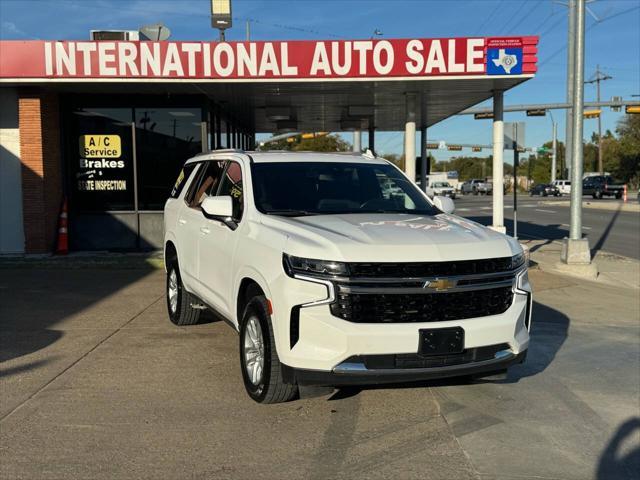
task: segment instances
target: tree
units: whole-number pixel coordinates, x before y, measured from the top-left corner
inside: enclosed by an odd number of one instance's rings
[[[286,139],[264,145],[261,150],[279,150],[302,151],[330,152],[351,151],[352,148],[350,143],[346,141],[336,134],[331,134],[307,139],[303,139],[299,137],[290,137],[296,140],[289,143]]]

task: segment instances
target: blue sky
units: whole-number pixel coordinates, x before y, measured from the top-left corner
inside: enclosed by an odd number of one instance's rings
[[[565,98],[567,17],[565,2],[548,0],[416,0],[412,1],[394,0],[306,0],[290,1],[268,0],[233,0],[234,27],[227,32],[227,40],[244,40],[246,21],[250,22],[252,40],[369,38],[375,29],[381,30],[386,38],[513,35],[540,35],[538,74],[535,78],[505,94],[505,104],[564,102]],[[136,29],[144,24],[162,22],[171,28],[173,40],[214,40],[218,34],[210,28],[208,0],[0,0],[0,39],[86,39],[91,28]],[[585,78],[590,78],[598,63],[613,79],[602,83],[602,99],[616,95],[626,98],[640,94],[640,0],[597,0],[588,4],[589,9],[599,20],[588,14],[587,18]],[[467,115],[444,121],[428,130],[429,139],[460,143],[490,144],[491,140],[491,121],[475,121]],[[518,113],[506,114],[506,121],[527,121],[527,145],[538,146],[551,138],[551,121],[549,117],[528,117]],[[383,132],[376,135],[376,150],[383,153],[401,153],[403,141],[401,133]],[[613,130],[622,114],[603,109],[603,128]],[[564,138],[564,113],[556,110],[553,116],[559,124],[559,139]],[[585,120],[585,139],[597,128],[595,120]],[[595,86],[586,85],[585,101],[595,100]],[[435,151],[436,159],[450,157],[448,152]]]

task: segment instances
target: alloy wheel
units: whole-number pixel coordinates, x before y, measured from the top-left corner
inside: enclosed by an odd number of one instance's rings
[[[264,369],[264,342],[262,330],[259,319],[254,316],[249,318],[244,334],[244,347],[245,367],[248,377],[253,385],[258,385],[261,383]]]

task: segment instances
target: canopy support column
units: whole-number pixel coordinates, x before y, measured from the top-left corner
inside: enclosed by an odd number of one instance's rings
[[[504,133],[503,112],[504,108],[503,99],[503,92],[495,90],[493,100],[493,183],[492,193],[493,209],[493,221],[490,228],[501,233],[506,233],[506,229],[504,225],[504,185],[503,162],[504,138]]]
[[[411,93],[406,93],[406,108],[405,139],[405,172],[411,181],[415,183],[416,177],[416,150],[415,146],[416,142],[416,93],[409,92]]]
[[[353,142],[352,151],[358,153],[362,152],[361,151],[361,131],[356,129],[353,133]]]

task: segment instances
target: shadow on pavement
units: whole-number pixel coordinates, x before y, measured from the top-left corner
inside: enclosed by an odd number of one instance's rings
[[[480,378],[472,381],[479,383],[497,383],[504,384],[517,383],[520,379],[536,375],[544,371],[553,361],[567,338],[570,321],[565,314],[547,306],[534,301],[530,345],[526,361],[522,364],[509,367],[507,379],[493,380]],[[424,381],[365,386],[341,387],[329,398],[330,401],[346,399],[355,396],[363,390],[372,389],[388,389],[448,386],[466,384],[471,380],[467,377],[452,377],[452,378]]]
[[[613,227],[621,211],[621,207],[619,206],[615,213],[611,216],[610,220],[602,234],[591,250],[591,255],[593,259],[597,252],[601,250]]]
[[[632,417],[622,424],[614,435],[601,455],[599,461],[597,471],[597,480],[627,480],[636,479],[640,473],[640,417]]]
[[[89,268],[82,270],[67,270],[63,268],[0,268],[0,364],[41,350],[52,345],[64,335],[64,326],[57,330],[56,325],[122,290],[131,284],[150,274],[155,269],[150,266],[146,268],[122,270],[115,269],[99,270]],[[43,359],[34,360],[19,366],[13,365],[9,367],[2,365],[2,377],[25,372],[47,364],[53,359],[51,355]]]

